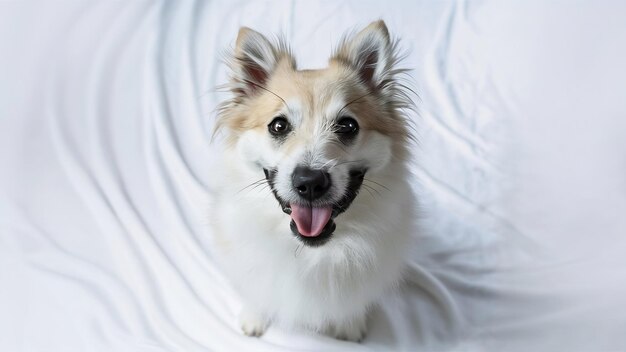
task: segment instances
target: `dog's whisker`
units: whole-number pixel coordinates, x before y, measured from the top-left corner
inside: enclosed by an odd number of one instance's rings
[[[387,191],[391,191],[391,189],[390,189],[384,185],[380,183],[370,179],[366,178],[364,178],[364,181],[372,182],[373,183],[387,190]]]
[[[362,189],[365,189],[370,195],[373,199],[376,199],[373,194],[369,189],[370,188],[365,187]]]
[[[267,184],[264,185],[260,188],[257,189],[257,193],[260,193],[265,191],[269,189],[269,185]],[[250,190],[253,190],[257,187],[254,188]],[[271,192],[267,193],[270,194],[271,194]]]
[[[259,188],[259,192],[264,192],[262,191],[270,190],[269,184],[266,185],[260,189]],[[268,193],[271,194],[271,193],[272,192]]]
[[[294,258],[297,258],[301,251],[302,251],[303,245],[301,244],[299,244],[296,248],[294,252]]]
[[[363,186],[364,187],[370,188],[368,189],[375,191],[379,196],[383,196],[382,195],[380,191],[383,189],[379,189],[373,186],[374,185],[369,185],[364,183]]]
[[[369,92],[369,93],[363,95],[349,102],[340,109],[337,115],[338,119],[340,117],[344,109],[348,107],[350,105],[354,103],[355,103],[361,99],[373,94],[373,92]]]
[[[329,164],[333,162],[336,162],[336,159],[330,159],[324,163],[320,168],[324,168]],[[331,165],[329,169],[334,167],[334,165]]]
[[[243,80],[248,84],[250,84],[255,86],[272,94],[278,98],[287,106],[287,104],[285,100],[280,96],[267,88],[252,81],[245,79],[247,80]]]
[[[264,185],[268,183],[266,182],[260,182],[256,184],[247,191],[251,191],[258,188],[259,187]]]
[[[248,187],[252,186],[261,182],[265,181],[265,179],[260,179],[258,180],[253,182],[249,184],[243,188],[241,189],[243,190],[247,188]]]
[[[243,189],[236,193],[236,195],[239,195],[239,193],[245,190],[247,191],[241,195],[246,195],[253,191],[253,190],[257,189],[262,186],[263,186],[262,191],[265,187],[269,187],[269,183],[266,179],[262,179],[262,180],[257,181],[247,186]]]
[[[371,190],[377,193],[379,197],[382,197],[382,194],[376,189],[371,186],[364,184],[363,185],[361,185],[365,188],[364,189],[368,191],[369,192]],[[370,193],[371,195],[371,192]]]
[[[244,190],[248,188],[260,184],[258,183],[262,183],[264,181],[268,181],[264,178],[253,182],[239,190],[236,194],[238,194]]]

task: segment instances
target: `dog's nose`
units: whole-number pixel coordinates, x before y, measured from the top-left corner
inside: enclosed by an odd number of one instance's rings
[[[326,193],[330,187],[330,175],[326,172],[322,170],[316,170],[302,166],[297,166],[292,175],[292,184],[294,188],[300,195],[308,200],[314,200],[320,197]]]

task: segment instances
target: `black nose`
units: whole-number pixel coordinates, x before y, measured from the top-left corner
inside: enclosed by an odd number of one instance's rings
[[[301,166],[297,166],[292,175],[292,184],[294,188],[300,195],[308,200],[314,200],[320,197],[326,193],[330,187],[330,177],[328,173],[322,170],[316,170]]]

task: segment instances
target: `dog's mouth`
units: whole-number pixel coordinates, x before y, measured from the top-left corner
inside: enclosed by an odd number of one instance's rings
[[[312,203],[304,201],[300,202],[287,202],[279,196],[275,188],[274,181],[276,170],[268,169],[264,169],[265,175],[271,189],[283,212],[291,217],[290,228],[293,234],[305,244],[311,246],[319,246],[327,242],[331,237],[336,228],[335,218],[348,209],[358,194],[362,184],[366,170],[364,169],[356,169],[349,172],[349,181],[343,196],[338,202],[318,202]]]

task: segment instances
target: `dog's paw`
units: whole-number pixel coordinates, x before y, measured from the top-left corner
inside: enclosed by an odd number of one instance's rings
[[[257,313],[252,310],[244,308],[241,312],[239,318],[240,325],[242,330],[245,335],[253,337],[258,337],[262,336],[267,329],[269,324],[265,318],[261,315]]]
[[[362,317],[346,323],[340,324],[335,325],[333,329],[333,335],[338,339],[346,341],[357,342],[361,342],[365,338],[366,332],[366,318]]]

